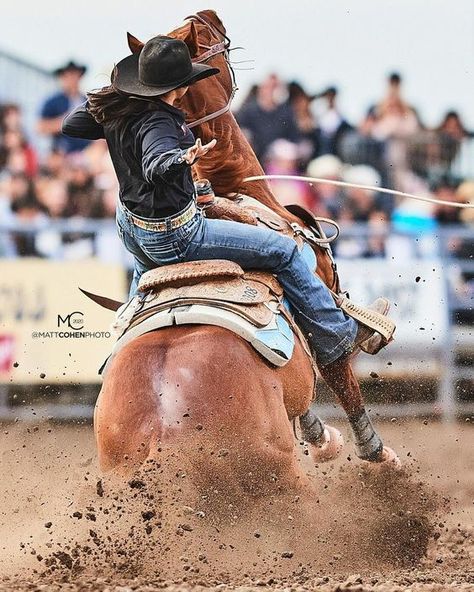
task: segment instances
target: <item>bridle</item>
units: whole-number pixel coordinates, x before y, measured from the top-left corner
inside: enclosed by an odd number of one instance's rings
[[[193,15],[186,18],[190,21],[196,20],[204,24],[217,38],[222,37],[221,41],[211,46],[200,44],[198,46],[204,48],[208,51],[206,51],[192,60],[195,63],[205,63],[217,55],[223,54],[227,65],[232,82],[232,89],[227,103],[224,107],[187,124],[189,128],[195,127],[219,117],[229,111],[235,94],[238,89],[236,82],[235,75],[229,60],[230,38],[222,31],[212,23],[200,15]]]

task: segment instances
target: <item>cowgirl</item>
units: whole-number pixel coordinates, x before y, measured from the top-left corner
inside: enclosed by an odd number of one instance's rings
[[[193,64],[186,44],[182,41],[164,36],[157,36],[146,43],[139,55],[130,55],[118,63],[112,75],[112,85],[88,94],[88,102],[71,113],[63,122],[62,132],[70,136],[91,139],[106,138],[120,186],[120,198],[117,210],[118,231],[127,250],[133,254],[135,263],[131,294],[135,293],[140,276],[149,269],[179,262],[212,259],[224,259],[238,263],[245,269],[266,270],[276,275],[285,292],[298,321],[308,335],[319,365],[326,366],[342,358],[370,338],[371,353],[376,353],[385,343],[381,336],[347,316],[336,305],[327,287],[308,267],[293,240],[269,229],[223,220],[206,219],[196,207],[191,165],[215,146],[215,139],[203,146],[185,124],[185,116],[175,105],[193,83],[218,73],[218,69],[202,64]],[[370,308],[382,314],[388,313],[388,300],[379,297]]]

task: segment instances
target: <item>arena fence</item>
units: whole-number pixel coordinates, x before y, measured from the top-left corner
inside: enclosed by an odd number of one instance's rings
[[[79,286],[120,300],[125,298],[131,262],[117,239],[112,221],[75,220],[50,222],[37,228],[17,223],[0,224],[0,337],[0,420],[25,419],[90,420],[100,383],[97,369],[110,351],[115,336],[108,334],[112,315],[86,299],[78,290]],[[472,260],[473,229],[459,226],[445,227],[420,234],[367,225],[351,225],[343,229],[335,250],[343,286],[357,302],[368,303],[380,294],[386,294],[394,304],[391,313],[397,322],[396,341],[377,356],[358,356],[356,370],[373,413],[383,417],[433,415],[449,420],[474,412],[473,320],[474,264]],[[318,406],[324,417],[341,416],[341,410],[320,384]],[[19,257],[14,254],[18,246],[31,251],[39,250],[50,257]]]

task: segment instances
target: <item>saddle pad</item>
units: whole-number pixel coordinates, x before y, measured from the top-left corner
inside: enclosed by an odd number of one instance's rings
[[[240,304],[222,301],[217,301],[211,298],[207,299],[199,299],[194,297],[192,298],[182,298],[173,300],[160,305],[154,306],[139,312],[132,318],[129,326],[132,327],[137,325],[156,313],[169,308],[179,306],[195,304],[199,304],[213,307],[219,310],[228,310],[234,312],[248,321],[257,327],[265,327],[270,321],[273,314],[278,311],[278,301],[274,300],[269,300],[268,302],[249,306],[246,304]],[[124,329],[128,330],[125,326]]]
[[[288,322],[279,313],[272,313],[270,322],[263,328],[258,328],[234,312],[200,304],[190,304],[163,310],[152,315],[139,324],[130,328],[115,344],[111,354],[104,366],[101,375],[105,375],[113,359],[122,348],[133,340],[142,335],[161,328],[174,325],[197,324],[205,324],[223,327],[235,333],[248,342],[267,360],[272,364],[279,367],[283,366],[291,359],[294,348],[294,334]]]
[[[150,289],[161,286],[175,286],[188,285],[205,280],[242,277],[245,274],[240,265],[230,261],[224,260],[200,260],[202,261],[187,262],[164,266],[153,269],[146,272],[141,276],[138,288],[139,292],[145,292]]]

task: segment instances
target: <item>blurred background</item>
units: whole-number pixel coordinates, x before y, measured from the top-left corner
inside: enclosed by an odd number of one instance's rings
[[[80,6],[47,0],[36,6],[21,1],[1,9],[0,64],[0,418],[90,418],[100,381],[97,371],[115,341],[109,330],[112,314],[98,309],[78,292],[78,286],[121,300],[125,299],[131,262],[116,236],[114,218],[118,187],[105,142],[72,140],[59,134],[62,118],[85,98],[85,91],[107,84],[112,65],[127,54],[126,30],[143,39],[174,29],[190,14],[209,7],[217,10],[234,45],[246,48],[231,52],[240,88],[233,110],[267,173],[306,175],[397,189],[454,202],[474,203],[474,5],[468,0],[422,2],[362,0],[337,2],[304,0],[292,5],[282,1],[267,3],[215,1],[211,7],[189,0],[172,5],[142,0],[138,5],[124,2],[82,2]],[[472,316],[474,219],[472,212],[387,196],[376,191],[337,188],[331,185],[281,181],[271,185],[283,204],[299,203],[319,215],[337,220],[343,232],[333,245],[344,287],[362,304],[383,293],[394,301],[393,315],[398,323],[396,342],[376,358],[360,357],[356,366],[369,400],[382,416],[428,414],[450,419],[474,412]],[[337,413],[329,397],[324,396],[326,414]]]

